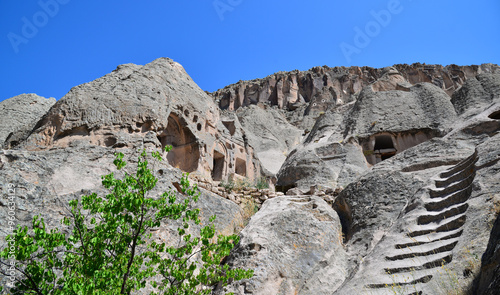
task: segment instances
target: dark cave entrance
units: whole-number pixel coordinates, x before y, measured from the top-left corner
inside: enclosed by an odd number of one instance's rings
[[[235,124],[234,121],[222,121],[223,124],[230,133],[231,136],[233,136],[236,130]]]
[[[213,159],[213,163],[212,178],[214,181],[218,181],[222,180],[224,168],[225,158],[223,154],[219,152],[215,151],[214,152]]]
[[[488,116],[491,119],[500,120],[500,110],[499,110],[497,111],[496,111],[492,113]]]
[[[392,138],[392,136],[388,135],[380,135],[375,137],[375,142],[374,151],[377,156],[379,156],[382,161],[387,159],[395,155],[397,151],[394,146]]]

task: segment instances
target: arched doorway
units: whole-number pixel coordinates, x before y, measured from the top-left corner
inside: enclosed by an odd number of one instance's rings
[[[187,126],[186,122],[175,114],[171,113],[168,119],[168,124],[166,130],[159,136],[163,147],[167,145],[172,145],[173,149],[168,153],[167,157],[169,164],[186,172],[192,172],[197,170],[200,156],[200,152],[199,145],[195,136]]]

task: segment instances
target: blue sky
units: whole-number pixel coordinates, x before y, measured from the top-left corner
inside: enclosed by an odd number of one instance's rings
[[[35,93],[42,96],[60,99],[74,86],[94,80],[112,71],[121,63],[145,64],[159,57],[169,57],[182,64],[194,80],[203,90],[214,91],[237,81],[264,77],[278,71],[305,70],[315,66],[363,66],[382,67],[400,63],[454,64],[463,65],[489,63],[500,64],[500,0],[461,1],[387,0],[359,0],[355,1],[313,0],[262,1],[258,0],[149,0],[145,1],[119,0],[98,1],[94,0],[0,0],[0,100],[24,93]]]

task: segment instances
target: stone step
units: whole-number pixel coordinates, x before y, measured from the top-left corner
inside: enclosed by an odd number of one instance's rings
[[[447,178],[463,170],[472,163],[473,163],[477,162],[478,158],[477,151],[476,149],[473,154],[467,158],[457,164],[451,168],[441,173],[440,176],[442,178]]]
[[[466,214],[461,214],[447,220],[442,220],[441,222],[425,225],[418,225],[412,229],[409,230],[408,237],[413,237],[425,235],[435,232],[448,232],[457,229],[461,227],[465,224],[466,220]]]
[[[428,256],[439,253],[452,251],[457,244],[459,239],[454,239],[446,243],[442,241],[432,244],[433,248],[429,244],[421,246],[417,246],[413,248],[408,248],[410,247],[404,249],[406,253],[396,254],[398,255],[389,256],[385,257],[386,260],[393,261],[399,260],[410,259],[417,257],[423,257]]]
[[[455,174],[447,178],[441,178],[435,179],[435,184],[436,188],[440,188],[445,187],[453,183],[461,180],[464,179],[473,174],[475,175],[475,163],[473,163],[469,166],[465,168],[467,169],[462,170]]]
[[[430,213],[426,215],[422,215],[417,218],[417,224],[421,225],[438,222],[445,219],[449,219],[449,218],[466,212],[469,206],[466,202],[461,204],[455,205],[449,207],[444,211],[437,213]]]
[[[453,183],[446,187],[442,189],[429,189],[429,195],[431,198],[435,198],[442,197],[444,196],[463,189],[467,187],[472,184],[475,175],[473,174],[462,180]]]
[[[386,293],[380,293],[383,294],[406,294],[398,291],[419,292],[419,285],[428,283],[433,277],[433,275],[427,273],[429,272],[424,270],[423,274],[419,275],[415,273],[402,275],[400,274],[396,274],[393,276],[389,276],[385,279],[380,280],[375,283],[367,284],[365,287],[374,291],[377,289],[392,289],[396,291],[393,293],[387,291],[389,290],[382,290]],[[400,287],[406,287],[407,288],[397,288]],[[372,294],[371,292],[368,294]],[[409,294],[413,293],[408,293]]]
[[[444,241],[460,237],[463,233],[463,229],[458,229],[453,231],[447,232],[432,233],[428,235],[409,238],[404,239],[394,246],[397,249],[401,249],[418,246],[436,242],[439,241]]]
[[[444,196],[440,198],[432,198],[433,201],[425,203],[424,207],[429,211],[441,211],[447,208],[458,204],[465,203],[469,198],[471,194],[472,190],[472,184],[465,188],[448,195]]]
[[[452,261],[452,253],[453,252],[449,251],[433,254],[427,256],[410,259],[391,261],[389,265],[389,262],[384,269],[387,274],[408,273],[414,272],[418,270],[432,269],[433,268],[440,267],[449,263]]]

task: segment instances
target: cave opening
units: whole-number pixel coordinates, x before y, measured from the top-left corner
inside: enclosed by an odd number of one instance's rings
[[[225,159],[224,155],[220,152],[214,151],[213,161],[212,178],[214,181],[218,181],[222,180],[223,176],[224,169]]]
[[[332,207],[337,213],[341,222],[342,238],[344,244],[348,242],[352,238],[353,232],[352,227],[353,221],[352,212],[351,208],[343,196],[338,196],[335,201]]]
[[[230,133],[231,137],[232,136],[234,135],[236,130],[235,123],[234,121],[222,121],[223,124]]]
[[[380,135],[375,137],[375,143],[374,150],[375,154],[380,156],[380,158],[382,161],[387,159],[395,155],[397,151],[394,146],[392,138],[392,136],[388,135]]]
[[[180,169],[185,172],[192,172],[197,170],[200,157],[200,148],[196,138],[189,128],[186,122],[175,114],[171,113],[168,119],[167,127],[160,136],[163,149],[166,145],[170,145],[174,148],[167,154],[167,159],[170,165]]]
[[[496,111],[492,113],[488,116],[491,119],[500,120],[500,110],[499,110],[497,111]]]
[[[236,158],[235,169],[235,173],[242,176],[246,176],[247,175],[246,166],[246,161],[242,159],[238,158]]]
[[[285,193],[290,189],[294,188],[297,186],[294,184],[290,184],[292,185],[277,185],[276,184],[275,189],[277,192],[281,192]]]

